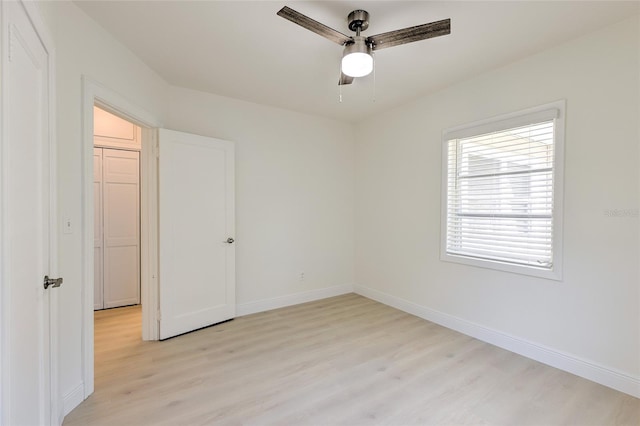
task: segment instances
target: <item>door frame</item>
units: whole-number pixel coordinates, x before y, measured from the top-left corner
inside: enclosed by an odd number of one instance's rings
[[[47,54],[48,92],[48,115],[49,185],[49,273],[55,277],[59,276],[58,253],[57,176],[56,76],[55,71],[56,58],[55,45],[36,4],[23,0],[17,2],[23,7]],[[50,360],[48,368],[50,384],[50,424],[61,424],[63,419],[63,411],[59,387],[58,350],[59,324],[58,320],[59,304],[58,291],[50,291],[49,296],[49,356]],[[5,167],[7,159],[4,154],[8,137],[6,126],[0,125],[0,195],[0,319],[4,319],[9,309],[4,260],[9,251],[4,236],[9,225],[5,213],[6,182]],[[9,384],[5,374],[9,370],[8,350],[9,334],[11,330],[7,325],[7,321],[0,321],[0,423],[5,423],[11,407]],[[5,2],[1,2],[0,9],[1,28],[3,33],[8,24],[7,19]],[[7,100],[2,89],[0,105],[0,124],[5,120],[4,112],[7,108]],[[2,55],[0,69],[6,69],[4,50],[10,47],[4,37],[0,37]],[[7,75],[3,71],[0,75],[0,88],[8,88]]]
[[[158,340],[158,247],[157,146],[157,128],[163,127],[159,118],[131,102],[116,92],[84,75],[82,79],[82,249],[82,275],[83,279],[82,294],[82,368],[84,399],[94,392],[94,285],[93,232],[94,228],[93,179],[93,135],[94,105],[142,127],[142,146],[140,154],[140,169],[141,179],[140,210],[141,226],[140,230],[141,268],[142,340]]]

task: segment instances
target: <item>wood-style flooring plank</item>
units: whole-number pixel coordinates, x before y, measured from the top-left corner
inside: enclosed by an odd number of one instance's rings
[[[141,342],[141,312],[139,306],[95,312],[95,393],[64,418],[66,425],[397,425],[640,425],[640,400],[480,341],[354,294],[350,294],[238,318],[232,321],[160,342]]]

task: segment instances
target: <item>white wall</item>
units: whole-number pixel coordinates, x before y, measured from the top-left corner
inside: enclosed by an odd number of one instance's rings
[[[160,118],[169,128],[236,141],[237,251],[237,298],[241,311],[248,312],[294,300],[296,295],[335,289],[354,282],[354,262],[358,284],[553,348],[637,376],[639,367],[638,217],[610,218],[603,215],[605,209],[638,208],[639,177],[638,126],[638,25],[632,20],[487,74],[355,126],[334,121],[169,86],[137,58],[70,2],[45,2],[40,5],[53,36],[57,51],[59,218],[70,217],[75,231],[69,235],[60,233],[60,270],[66,281],[60,291],[60,381],[62,396],[74,396],[81,384],[81,302],[82,289],[81,240],[81,76],[85,74]],[[565,281],[560,283],[439,262],[440,133],[443,128],[559,99],[567,98],[565,268]],[[355,134],[361,138],[354,148]]]
[[[353,284],[354,224],[354,158],[353,127],[345,123],[190,90],[171,87],[167,126],[173,129],[226,139],[236,143],[236,230],[237,300],[241,314],[302,299],[276,299],[301,293],[317,291],[331,287],[339,293]],[[304,280],[299,279],[304,271]]]
[[[60,304],[59,333],[60,391],[68,404],[82,397],[81,325],[82,319],[82,242],[81,238],[82,168],[81,94],[82,90],[82,75],[86,75],[121,95],[128,100],[162,119],[164,114],[167,84],[129,51],[124,48],[71,2],[44,2],[39,5],[54,39],[56,55],[57,125],[58,159],[58,195],[60,227],[65,216],[72,220],[73,234],[59,234],[59,255],[60,273],[64,278],[64,284],[59,290]]]
[[[356,173],[356,281],[363,291],[401,304],[408,300],[424,312],[441,313],[452,321],[484,327],[569,355],[571,359],[605,367],[608,372],[621,372],[632,383],[640,381],[639,229],[637,211],[639,204],[639,29],[636,17],[480,76],[357,124]],[[559,282],[440,261],[441,131],[449,127],[558,100],[567,100],[565,179],[564,280]],[[607,217],[604,210],[633,209],[629,217]]]
[[[335,121],[171,87],[71,2],[43,2],[39,5],[52,34],[57,52],[57,124],[59,183],[59,218],[71,218],[74,232],[70,235],[59,232],[60,271],[65,281],[60,290],[60,389],[67,412],[82,400],[81,324],[82,320],[82,249],[81,232],[82,180],[81,77],[85,75],[166,123],[168,128],[236,141],[237,300],[241,314],[351,290],[354,276],[354,200],[354,147],[352,126]]]

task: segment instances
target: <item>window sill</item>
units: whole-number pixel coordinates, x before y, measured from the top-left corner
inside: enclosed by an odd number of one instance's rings
[[[558,265],[554,265],[552,269],[538,268],[531,266],[513,264],[492,260],[475,258],[459,255],[454,255],[446,253],[442,253],[440,257],[442,261],[460,264],[494,270],[522,275],[530,276],[557,281],[562,281],[562,276],[561,269]]]

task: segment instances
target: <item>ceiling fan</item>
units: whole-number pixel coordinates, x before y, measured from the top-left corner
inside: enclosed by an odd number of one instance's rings
[[[438,21],[383,33],[367,37],[361,36],[361,32],[366,30],[369,26],[369,13],[363,10],[354,10],[347,16],[348,28],[357,34],[353,36],[348,36],[308,17],[286,6],[276,13],[282,17],[328,39],[338,44],[345,46],[341,64],[341,75],[338,85],[352,84],[354,77],[362,77],[371,73],[373,69],[373,59],[372,52],[382,49],[412,42],[440,36],[450,34],[450,18]]]

